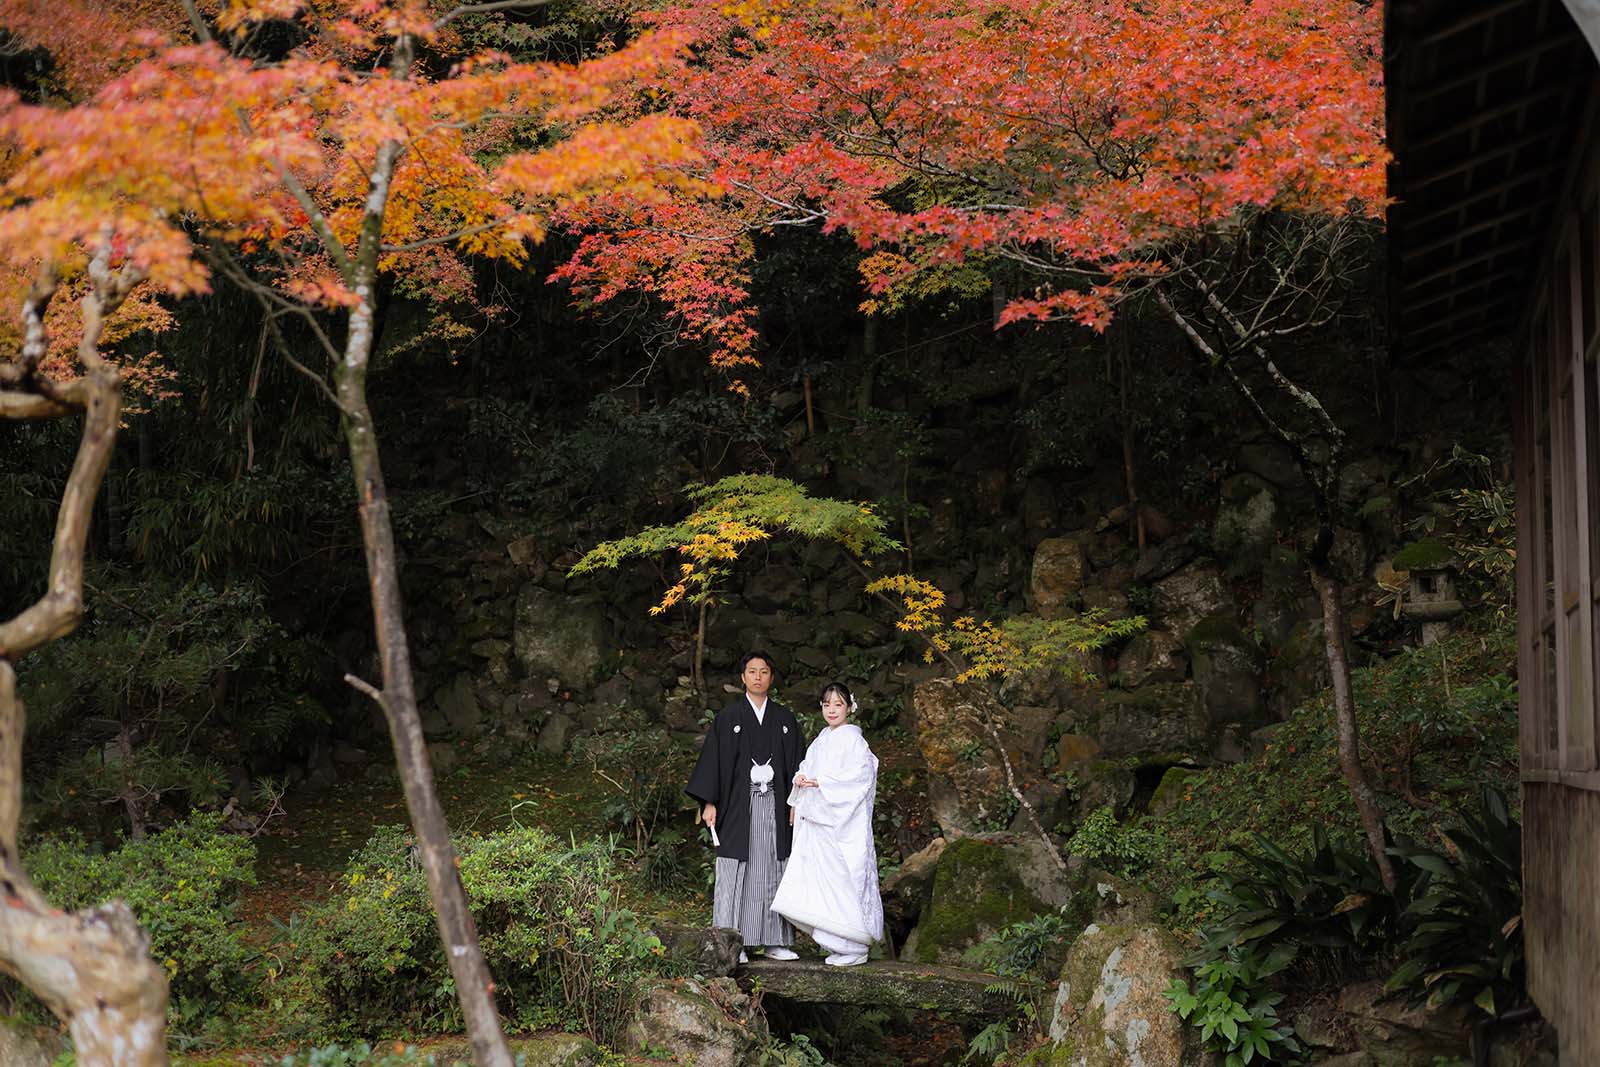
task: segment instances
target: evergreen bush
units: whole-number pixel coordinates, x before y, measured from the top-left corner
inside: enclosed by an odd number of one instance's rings
[[[618,856],[610,842],[563,843],[538,828],[515,828],[457,841],[461,877],[470,898],[483,952],[497,983],[496,996],[513,1030],[523,1031],[553,1027],[582,1029],[604,1043],[616,1041],[637,998],[640,983],[657,969],[662,945],[618,899]],[[297,923],[291,950],[296,966],[286,977],[285,1002],[332,1032],[367,1035],[423,1026],[453,1030],[461,1025],[453,983],[436,928],[424,873],[405,829],[391,826],[377,831],[349,863],[336,894]]]
[[[68,910],[87,908],[117,897],[125,901],[151,937],[151,955],[169,971],[174,1010],[183,1016],[246,997],[253,983],[248,969],[257,954],[244,942],[235,913],[240,888],[255,884],[256,847],[251,840],[223,832],[219,815],[195,814],[188,820],[109,852],[96,853],[76,834],[36,841],[24,853],[24,861],[37,888],[53,905]]]

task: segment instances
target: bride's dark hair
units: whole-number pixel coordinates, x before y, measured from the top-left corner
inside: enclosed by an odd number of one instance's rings
[[[824,703],[829,699],[830,695],[837,695],[853,712],[855,705],[855,701],[848,687],[842,681],[836,681],[828,684],[821,691],[819,698],[819,704]]]

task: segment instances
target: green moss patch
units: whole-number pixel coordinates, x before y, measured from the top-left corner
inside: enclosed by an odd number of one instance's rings
[[[915,957],[922,963],[956,962],[963,951],[1011,923],[1053,910],[1024,881],[1017,867],[1017,860],[1003,844],[976,838],[961,838],[950,845],[941,858],[934,880],[932,901],[916,934]]]

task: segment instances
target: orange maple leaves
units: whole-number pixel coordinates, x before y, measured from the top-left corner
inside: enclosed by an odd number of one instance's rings
[[[381,144],[399,146],[393,173],[383,190],[382,270],[425,279],[420,287],[437,300],[466,297],[472,288],[465,255],[523,261],[528,241],[542,239],[552,213],[605,191],[647,203],[667,189],[695,190],[696,126],[684,116],[648,112],[641,95],[682,64],[686,34],[666,27],[581,64],[518,63],[500,54],[470,55],[443,70],[385,66],[398,34],[445,47],[453,43],[449,10],[422,0],[212,0],[199,8],[213,16],[223,41],[159,46],[154,32],[173,32],[168,22],[121,35],[139,42],[131,66],[105,78],[73,107],[25,104],[13,93],[0,94],[0,137],[10,158],[0,190],[0,257],[11,264],[48,263],[70,280],[103,241],[111,240],[116,264],[133,264],[154,288],[175,295],[202,290],[209,276],[199,250],[206,242],[238,245],[269,266],[286,297],[322,308],[353,303],[349,268],[374,191],[371,172]],[[225,45],[257,20],[295,18],[305,44],[292,54],[269,62],[234,53]],[[20,0],[3,0],[0,25],[10,25]],[[84,41],[55,41],[64,52]]]
[[[1039,287],[1009,302],[1003,320],[1069,318],[1102,328],[1121,294],[1164,272],[1169,245],[1234,222],[1243,210],[1380,215],[1385,204],[1379,8],[1357,0],[1062,0],[980,0],[954,5],[925,0],[803,0],[727,6],[716,0],[689,0],[651,18],[693,36],[698,61],[674,93],[674,108],[705,127],[709,178],[725,195],[659,207],[615,202],[592,217],[607,232],[589,241],[566,274],[600,299],[622,288],[650,287],[670,301],[709,333],[738,315],[748,232],[806,223],[848,232],[866,252],[862,279],[872,297],[889,297],[928,274],[971,259],[1005,260]],[[736,330],[726,343],[743,347],[750,339]]]

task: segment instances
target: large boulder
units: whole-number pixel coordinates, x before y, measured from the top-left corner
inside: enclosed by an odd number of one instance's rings
[[[895,945],[902,945],[926,909],[931,898],[933,884],[939,861],[950,842],[939,836],[922,849],[906,858],[897,869],[883,880],[881,891],[886,933]]]
[[[1073,899],[1074,881],[1060,870],[1045,843],[1032,833],[983,837],[965,837],[951,842],[940,856],[929,900],[919,923],[904,945],[901,958],[911,962],[952,965],[959,963],[965,952],[1011,923],[1061,909]]]
[[[1180,755],[1208,749],[1207,726],[1198,688],[1191,682],[1177,683],[1151,683],[1133,691],[1108,693],[1101,710],[1097,735],[1105,757],[1122,757],[1157,758],[1175,762]]]
[[[1384,993],[1382,981],[1374,979],[1347,986],[1339,992],[1337,1011],[1346,1033],[1352,1033],[1361,1050],[1371,1056],[1378,1067],[1429,1067],[1441,1061],[1454,1061],[1468,1056],[1469,1009],[1459,1005],[1440,1011],[1411,1006]]]
[[[761,613],[795,610],[805,610],[809,596],[807,584],[801,572],[793,567],[778,565],[769,565],[754,572],[746,582],[743,590],[745,603],[751,611]]]
[[[1004,767],[980,718],[987,717],[1005,737],[1006,711],[988,691],[978,686],[958,684],[947,678],[936,678],[917,685],[913,701],[917,742],[929,771],[928,796],[933,815],[947,838],[1002,828],[1009,820],[1016,803],[1007,786]]]
[[[744,1067],[755,1062],[769,1041],[769,1030],[758,1003],[740,990],[733,978],[717,978],[703,983],[688,978],[654,984],[647,989],[634,1020],[629,1026],[623,1043],[630,1052],[668,1053],[677,1063],[692,1063],[699,1067]]]
[[[1031,574],[1030,599],[1036,613],[1045,619],[1061,619],[1071,614],[1081,593],[1088,564],[1083,544],[1075,538],[1058,537],[1042,540],[1035,552]]]
[[[1229,478],[1222,486],[1222,500],[1213,529],[1212,545],[1219,558],[1226,559],[1231,573],[1241,573],[1256,569],[1276,542],[1277,499],[1273,489],[1257,476],[1246,473]]]
[[[1290,712],[1315,696],[1331,684],[1323,627],[1320,618],[1301,622],[1277,648],[1267,672],[1269,710],[1279,718],[1286,718]]]
[[[568,688],[583,689],[591,683],[606,653],[605,625],[602,607],[598,601],[570,597],[530,584],[523,587],[516,604],[513,633],[513,649],[525,672],[536,677],[555,676]]]
[[[691,926],[672,923],[658,924],[655,931],[663,946],[667,957],[695,974],[710,977],[724,977],[732,974],[738,965],[738,956],[743,947],[742,938],[737,929]]]
[[[1233,601],[1218,571],[1209,565],[1193,562],[1155,583],[1159,613],[1166,626],[1176,633],[1186,633],[1202,619],[1233,607]]]
[[[1158,924],[1145,922],[1107,925],[1089,924],[1074,942],[1062,969],[1049,1024],[1050,1052],[1040,1063],[1076,1067],[1197,1067],[1204,1059],[1192,1032],[1171,1009],[1164,992],[1174,979],[1188,979],[1175,938]]]
[[[1207,721],[1213,727],[1232,725],[1243,727],[1245,732],[1262,724],[1265,718],[1262,685],[1263,664],[1260,650],[1242,631],[1230,612],[1205,618],[1191,630],[1187,642],[1193,661],[1193,673]]]
[[[1136,688],[1148,682],[1177,682],[1183,680],[1188,670],[1189,658],[1177,636],[1166,630],[1152,630],[1136,635],[1119,653],[1117,661],[1117,677],[1121,687],[1129,689]]]
[[[1287,546],[1277,545],[1270,551],[1262,569],[1260,591],[1251,608],[1253,628],[1261,634],[1263,644],[1274,649],[1287,640],[1293,631],[1306,620],[1320,618],[1320,609],[1309,581],[1306,562]]]
[[[460,674],[449,684],[435,694],[434,699],[449,731],[458,736],[468,736],[476,733],[482,722],[482,712],[468,675]]]

